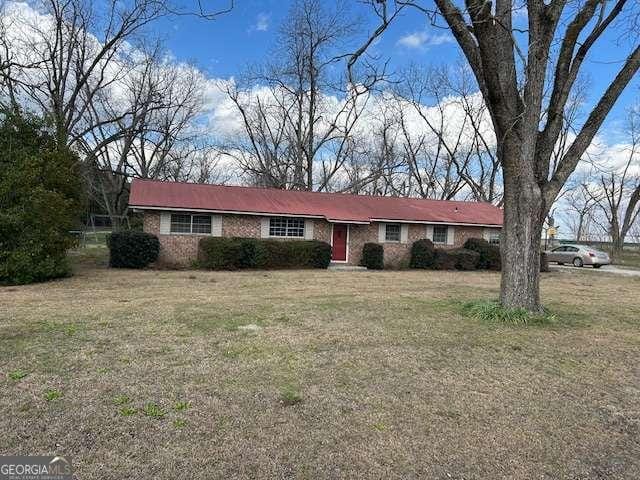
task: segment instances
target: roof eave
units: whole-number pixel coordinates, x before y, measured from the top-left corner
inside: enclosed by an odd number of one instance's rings
[[[471,226],[501,228],[503,224],[447,221],[418,220],[406,219],[380,218],[372,218],[368,220],[352,219],[344,219],[328,218],[322,215],[303,214],[291,213],[281,213],[263,212],[228,210],[191,208],[164,206],[137,205],[133,204],[129,207],[136,210],[175,211],[196,212],[226,214],[264,216],[269,216],[292,217],[303,218],[322,219],[332,223],[344,223],[368,225],[373,222],[402,223],[413,224],[436,224],[459,226]]]
[[[133,209],[142,210],[171,211],[197,212],[227,214],[263,216],[272,216],[295,217],[303,218],[326,219],[325,216],[320,215],[285,213],[258,212],[248,211],[225,210],[215,209],[189,208],[182,207],[162,206],[137,205],[132,204],[128,206]]]
[[[502,228],[502,223],[481,223],[469,222],[447,221],[419,220],[395,219],[370,218],[371,222],[404,223],[416,224],[435,225],[441,224],[441,225],[464,226],[491,227],[498,228]]]

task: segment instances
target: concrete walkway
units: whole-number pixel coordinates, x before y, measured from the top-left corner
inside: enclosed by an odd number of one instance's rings
[[[629,277],[640,277],[640,270],[627,269],[613,265],[608,265],[604,266],[599,269],[595,269],[592,267],[587,266],[580,268],[566,265],[562,266],[561,265],[551,264],[550,267],[550,271],[567,272],[582,272],[603,273],[607,273]]]

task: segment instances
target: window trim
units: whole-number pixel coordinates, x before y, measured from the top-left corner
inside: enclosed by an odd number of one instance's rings
[[[444,245],[448,244],[449,234],[449,225],[433,225],[432,234],[432,242],[435,244],[440,245]],[[444,228],[445,230],[445,236],[444,241],[436,241],[436,229],[438,229],[439,228]]]
[[[499,231],[490,231],[488,237],[488,241],[490,245],[493,245],[500,246],[501,242],[501,232]]]
[[[169,235],[190,235],[209,236],[213,235],[213,215],[209,215],[202,213],[170,213],[169,220]],[[190,223],[189,224],[189,232],[177,232],[172,229],[174,224],[173,217],[176,216],[182,216],[184,217],[189,216]],[[194,220],[193,222],[194,216],[199,217],[209,217],[209,232],[193,232]],[[181,224],[186,225],[186,222],[175,222]]]
[[[307,231],[306,219],[301,217],[269,216],[268,234],[268,238],[287,239],[305,239]],[[290,230],[300,230],[300,227],[293,227],[289,226],[289,221],[302,222],[302,235],[288,235]],[[271,235],[272,228],[284,228],[285,235]],[[281,222],[285,222],[284,227],[272,227],[272,222],[275,220]]]

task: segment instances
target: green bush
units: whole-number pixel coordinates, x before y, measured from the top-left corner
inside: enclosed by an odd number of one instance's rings
[[[379,270],[383,269],[384,265],[384,250],[383,245],[376,243],[365,243],[363,247],[361,265],[369,269]]]
[[[480,269],[494,270],[498,271],[501,270],[501,255],[499,247],[491,244],[484,239],[478,238],[470,238],[464,243],[464,248],[470,250],[477,252],[479,256],[477,268]]]
[[[435,258],[435,249],[432,241],[428,239],[421,239],[412,244],[410,260],[410,268],[416,268],[421,269],[430,268],[433,266]]]
[[[295,240],[290,241],[272,240],[252,240],[257,242],[256,257],[256,266],[259,268],[274,269],[287,268],[321,268],[326,269],[329,265],[331,258],[331,246],[325,242],[314,240],[299,241]]]
[[[455,269],[468,271],[477,269],[478,262],[479,262],[480,255],[477,251],[470,250],[463,248],[462,248],[449,251],[449,256],[454,259],[454,265]]]
[[[478,262],[479,256],[478,252],[462,248],[450,250],[440,249],[436,249],[435,252],[433,268],[437,270],[475,270]]]
[[[231,238],[213,237],[208,237],[200,240],[199,245],[199,263],[203,268],[218,270],[230,270],[252,268],[270,269],[293,268],[327,268],[331,258],[331,246],[325,242],[313,240],[307,241],[285,241],[235,237]]]
[[[160,246],[158,238],[154,235],[145,232],[129,231],[111,233],[107,238],[107,242],[110,252],[109,266],[116,268],[143,268],[156,261],[159,254]]]
[[[59,146],[45,124],[36,118],[9,112],[0,112],[0,284],[23,284],[42,281],[71,275],[71,270],[65,252],[74,245],[74,239],[69,232],[77,228],[84,197],[78,166],[79,162],[77,156],[64,146]]]
[[[432,268],[436,270],[455,270],[455,259],[450,255],[448,250],[436,248],[434,252],[434,259],[433,263]]]
[[[246,244],[243,248],[242,239],[234,238],[210,237],[199,240],[199,266],[205,269],[220,270],[234,270],[240,268],[250,268],[250,266],[255,266],[255,261],[250,258],[255,251],[253,251],[249,255],[250,245]]]

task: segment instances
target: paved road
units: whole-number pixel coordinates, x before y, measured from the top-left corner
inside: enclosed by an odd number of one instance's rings
[[[578,272],[609,273],[623,276],[632,277],[640,277],[640,270],[628,269],[622,268],[617,266],[611,265],[604,266],[599,269],[595,269],[587,266],[580,268],[566,265],[562,266],[554,264],[550,264],[550,271],[557,271],[568,272],[573,271]]]

